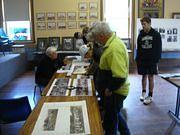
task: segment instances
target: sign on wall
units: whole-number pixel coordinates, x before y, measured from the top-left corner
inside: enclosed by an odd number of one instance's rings
[[[162,50],[165,51],[180,51],[180,19],[151,19],[151,24],[152,28],[153,28],[161,34],[162,44]],[[137,20],[137,36],[136,36],[137,38],[140,31],[142,28],[139,17]]]

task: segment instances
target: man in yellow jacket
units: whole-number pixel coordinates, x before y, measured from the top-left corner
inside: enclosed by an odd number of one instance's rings
[[[120,110],[123,106],[123,102],[127,96],[129,92],[129,88],[130,84],[128,80],[129,64],[129,62],[128,53],[125,45],[120,38],[117,37],[112,31],[107,23],[103,22],[97,22],[91,27],[87,36],[89,40],[103,45],[104,50],[101,56],[99,66],[100,69],[98,79],[98,89],[100,89],[104,95],[104,107],[105,113],[103,127],[104,125],[105,135],[116,135],[117,131],[117,127],[121,134],[122,135],[129,135],[130,133],[126,122],[123,118],[120,112]]]

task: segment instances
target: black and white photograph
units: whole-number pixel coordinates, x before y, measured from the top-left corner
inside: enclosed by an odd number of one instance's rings
[[[60,37],[49,37],[49,46],[53,46],[57,48],[58,50],[60,47]]]
[[[37,27],[37,30],[46,30],[46,23],[44,22],[38,22],[36,23]]]
[[[159,28],[159,33],[165,33],[165,28]]]
[[[74,38],[72,37],[62,37],[62,50],[67,51],[73,51],[74,47]]]
[[[86,11],[88,7],[87,8],[87,3],[85,2],[80,2],[79,5],[79,11]]]
[[[54,12],[49,12],[46,14],[47,18],[48,21],[52,21],[53,19],[53,21],[56,20],[56,13]]]
[[[86,21],[80,21],[79,24],[79,28],[81,28],[81,29],[88,26],[88,22]]]
[[[36,13],[36,20],[39,21],[45,21],[45,13]]]
[[[56,22],[47,22],[47,28],[48,30],[52,30],[56,29]]]
[[[77,22],[75,21],[69,21],[71,22],[67,22],[67,28],[72,29],[76,29],[77,27]]]
[[[57,20],[65,20],[66,18],[66,12],[58,12],[57,15]]]
[[[75,41],[74,48],[75,51],[79,51],[79,49],[84,43],[83,39],[75,39],[74,43]]]
[[[91,11],[90,13],[89,11],[89,19],[98,19],[98,12]]]
[[[92,10],[98,10],[98,3],[96,2],[90,2],[89,5],[89,9]]]
[[[66,29],[66,22],[57,22],[57,28],[60,29]]]
[[[46,48],[47,50],[48,44],[48,38],[43,37],[41,38],[37,38],[37,51],[44,52],[45,52]]]
[[[79,19],[83,19],[84,20],[88,19],[88,12],[79,12]]]
[[[76,12],[68,12],[67,15],[67,19],[70,20],[76,20]]]
[[[178,34],[178,29],[177,28],[173,28],[173,34]]]

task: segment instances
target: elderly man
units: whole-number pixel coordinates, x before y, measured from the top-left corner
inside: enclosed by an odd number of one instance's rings
[[[103,91],[105,100],[104,105],[105,114],[104,119],[104,123],[105,135],[116,135],[117,131],[117,127],[121,134],[122,135],[129,135],[130,133],[127,125],[120,112],[120,110],[123,106],[123,102],[127,96],[129,91],[129,86],[130,84],[128,80],[129,63],[128,54],[126,47],[122,41],[113,33],[108,24],[104,22],[96,22],[92,27],[87,35],[88,39],[92,41],[100,44],[103,45],[104,50],[101,56],[99,66],[100,70],[98,79],[99,78],[98,82],[99,88]]]
[[[63,65],[61,64],[59,60],[58,62],[57,55],[57,51],[56,53],[57,49],[54,47],[48,47],[46,51],[46,54],[45,55],[41,60],[37,68],[35,75],[35,82],[40,85],[42,86],[46,86],[51,78],[58,68],[59,67]]]

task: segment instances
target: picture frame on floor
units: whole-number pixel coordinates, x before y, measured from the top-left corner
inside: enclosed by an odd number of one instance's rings
[[[48,38],[44,37],[40,37],[38,38],[37,39],[37,51],[40,52],[45,52],[49,45],[48,44]]]
[[[60,48],[60,37],[49,37],[49,46],[53,46],[57,48],[58,51]]]
[[[74,38],[72,37],[62,37],[62,50],[65,51],[73,51],[74,49]]]

